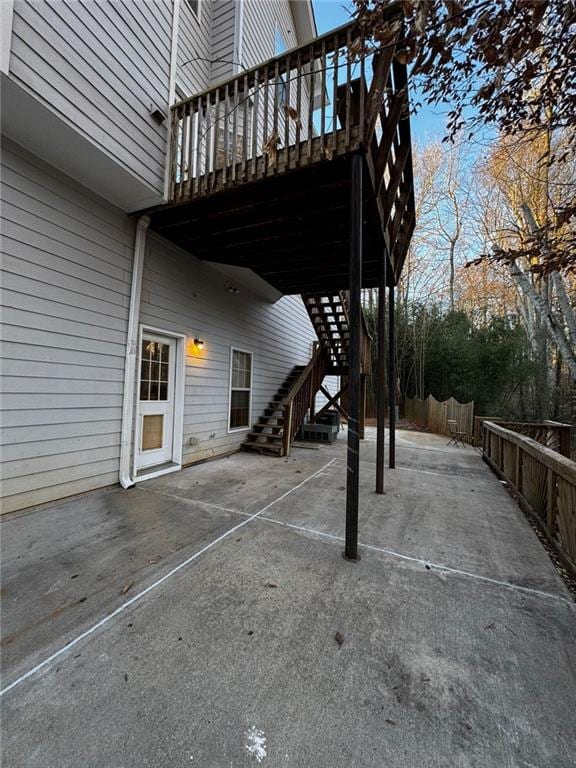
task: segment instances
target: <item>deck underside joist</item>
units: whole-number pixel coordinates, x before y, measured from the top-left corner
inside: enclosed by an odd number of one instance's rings
[[[349,285],[350,219],[350,155],[300,169],[157,211],[152,216],[152,228],[195,256],[206,261],[249,268],[284,294],[347,290]],[[369,175],[365,173],[364,210],[363,287],[378,286],[379,265],[386,252],[380,216],[377,209]]]

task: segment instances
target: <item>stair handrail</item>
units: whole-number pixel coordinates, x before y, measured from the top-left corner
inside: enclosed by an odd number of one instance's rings
[[[306,367],[290,388],[283,403],[283,446],[282,455],[289,455],[290,445],[302,423],[305,415],[312,405],[312,401],[326,373],[328,365],[328,355],[326,347],[322,344],[318,343],[310,360]]]

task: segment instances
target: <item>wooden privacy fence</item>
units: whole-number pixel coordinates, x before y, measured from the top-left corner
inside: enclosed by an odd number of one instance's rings
[[[571,425],[548,420],[541,422],[528,422],[508,421],[495,417],[482,417],[476,416],[474,420],[474,445],[483,446],[483,424],[488,421],[499,425],[514,432],[526,436],[566,457],[571,458]]]
[[[405,398],[404,407],[404,415],[407,420],[420,426],[425,427],[438,434],[449,435],[448,420],[456,420],[458,431],[466,432],[468,442],[472,442],[474,423],[474,401],[463,404],[452,398],[442,402],[430,395],[424,400],[417,398]]]
[[[484,421],[482,433],[482,449],[484,459],[497,474],[506,480],[517,495],[520,504],[535,520],[572,574],[576,576],[576,463],[534,440],[493,422]]]

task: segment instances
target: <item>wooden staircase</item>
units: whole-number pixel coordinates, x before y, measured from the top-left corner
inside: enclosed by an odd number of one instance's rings
[[[257,452],[282,456],[283,446],[284,408],[286,399],[295,383],[307,366],[295,366],[269,403],[263,414],[253,426],[246,441],[242,445],[242,449]]]
[[[323,295],[315,294],[303,294],[302,298],[320,343],[327,347],[330,357],[330,367],[334,369],[333,373],[347,374],[348,364],[348,354],[349,332],[348,315],[346,295],[343,291],[336,294]]]
[[[349,324],[346,292],[332,294],[304,294],[302,298],[318,339],[318,344],[307,366],[295,366],[266,408],[263,414],[254,425],[242,447],[246,450],[281,456],[289,455],[290,446],[309,412],[313,407],[316,395],[321,389],[327,398],[331,394],[321,386],[326,375],[348,375]],[[370,339],[363,317],[361,367],[365,373],[369,353]]]

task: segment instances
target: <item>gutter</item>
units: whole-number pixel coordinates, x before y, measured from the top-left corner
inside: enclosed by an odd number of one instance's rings
[[[130,470],[134,421],[134,408],[136,367],[138,351],[138,331],[140,304],[146,240],[146,235],[150,221],[149,216],[141,216],[137,222],[135,238],[127,338],[125,364],[122,414],[119,482],[124,489],[130,488],[135,483]]]

